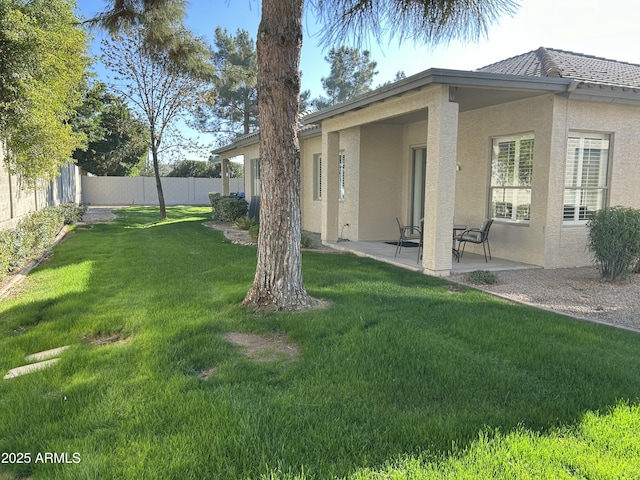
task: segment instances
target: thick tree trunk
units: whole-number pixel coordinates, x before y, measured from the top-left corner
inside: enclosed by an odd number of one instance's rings
[[[315,303],[305,290],[302,279],[300,236],[301,232],[300,197],[300,154],[297,134],[300,81],[299,65],[302,40],[302,12],[303,0],[262,0],[262,16],[257,39],[258,73],[258,105],[260,136],[261,204],[257,267],[253,285],[242,304],[291,311],[308,309]]]

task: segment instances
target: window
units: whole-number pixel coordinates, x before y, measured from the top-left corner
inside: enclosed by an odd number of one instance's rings
[[[253,159],[250,161],[251,169],[252,195],[259,196],[261,193],[260,168],[260,159]]]
[[[522,223],[528,223],[530,219],[532,173],[533,169],[534,138],[533,134],[494,138],[492,148],[490,199],[491,217],[498,220]]]
[[[345,156],[344,152],[340,152],[339,157],[338,171],[339,183],[339,201],[344,201],[345,195]]]
[[[607,181],[608,177],[609,135],[577,132],[571,132],[568,137],[564,195],[563,218],[564,224],[585,224],[593,212],[605,207],[608,191]]]
[[[313,158],[314,180],[314,200],[322,200],[322,158],[320,154],[316,154]]]

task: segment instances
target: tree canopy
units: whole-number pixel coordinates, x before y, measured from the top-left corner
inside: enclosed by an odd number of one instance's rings
[[[32,182],[39,178],[47,179],[56,175],[60,166],[71,160],[73,151],[84,146],[84,135],[73,131],[69,121],[81,99],[80,85],[89,62],[85,33],[79,26],[73,11],[73,2],[65,0],[33,0],[28,2],[17,0],[0,0],[0,133],[6,141],[7,153],[5,160],[11,172],[15,173]]]
[[[211,162],[191,160],[184,160],[176,165],[174,169],[166,175],[170,177],[221,178],[222,167],[221,162]],[[243,170],[242,166],[236,163],[230,162],[228,165],[229,176],[232,178],[241,178],[243,175]]]
[[[77,110],[77,115],[71,120],[75,130],[85,133],[88,142],[86,150],[77,149],[73,155],[80,167],[87,171],[96,175],[112,175],[125,176],[138,174],[140,165],[144,162],[148,152],[148,145],[145,124],[133,116],[127,104],[119,97],[107,91],[107,85],[101,82],[96,82],[90,86],[86,86],[82,104]]]
[[[316,108],[320,109],[343,102],[356,96],[370,91],[374,76],[378,73],[376,69],[378,63],[370,59],[370,52],[366,50],[361,52],[360,49],[343,46],[338,48],[332,48],[325,60],[330,63],[330,75],[321,79],[324,90],[329,98],[319,97],[311,102]]]
[[[152,155],[160,208],[162,218],[166,218],[166,212],[159,169],[159,153],[164,139],[170,135],[172,127],[192,110],[205,85],[203,80],[175,67],[175,60],[162,51],[156,51],[151,55],[145,41],[147,37],[146,30],[151,27],[138,26],[130,28],[128,34],[122,36],[116,41],[104,41],[102,51],[104,65],[116,75],[113,87],[129,104],[146,126],[148,147]],[[201,56],[195,59],[190,59],[190,63],[204,63],[205,59]]]
[[[246,134],[256,130],[258,126],[257,109],[257,88],[256,84],[257,68],[257,58],[254,41],[247,31],[239,29],[235,35],[231,35],[224,29],[218,27],[215,31],[215,42],[212,61],[217,73],[213,88],[206,93],[196,107],[194,126],[202,131],[219,134],[221,142],[226,142],[239,135]]]

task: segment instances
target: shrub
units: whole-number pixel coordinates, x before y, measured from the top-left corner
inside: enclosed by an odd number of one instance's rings
[[[496,276],[492,272],[484,270],[476,270],[469,273],[468,278],[469,282],[474,284],[485,285],[489,285],[496,284],[497,280]]]
[[[640,256],[640,210],[626,207],[617,206],[602,209],[593,213],[587,224],[589,230],[587,247],[593,254],[594,261],[598,267],[602,278],[613,281],[636,265]]]
[[[0,280],[8,273],[23,266],[28,260],[39,255],[50,245],[54,242],[56,236],[65,223],[72,223],[84,213],[84,209],[73,204],[66,204],[55,207],[49,207],[33,212],[19,221],[14,229],[0,231]]]
[[[245,216],[247,213],[248,207],[247,203],[244,199],[233,196],[213,196],[210,193],[210,198],[212,205],[213,219],[228,222],[233,222],[239,218]]]
[[[254,218],[250,218],[245,216],[245,217],[238,218],[234,223],[234,226],[239,229],[244,230],[248,230],[253,226],[258,224],[258,221]]]
[[[259,224],[255,224],[249,228],[248,232],[253,242],[257,242],[259,233]]]
[[[221,217],[224,221],[233,222],[247,214],[248,206],[247,202],[243,198],[233,197],[223,197],[218,204],[220,209]]]
[[[59,205],[57,208],[62,212],[64,220],[64,225],[70,225],[79,221],[86,212],[87,208],[86,205],[77,205],[74,203],[67,203]]]
[[[301,237],[301,247],[304,248],[312,248],[314,243],[312,238],[308,235],[302,234]]]

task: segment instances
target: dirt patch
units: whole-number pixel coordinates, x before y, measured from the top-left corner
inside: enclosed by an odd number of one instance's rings
[[[130,337],[123,337],[118,331],[117,333],[107,334],[94,337],[88,339],[89,345],[102,346],[116,344],[126,344],[130,343],[131,339]]]
[[[290,361],[296,361],[299,357],[299,349],[297,345],[287,341],[285,334],[263,335],[232,332],[224,335],[223,338],[233,344],[241,348],[244,354],[249,358],[258,362],[266,362],[279,360]]]
[[[203,380],[207,380],[208,379],[217,373],[217,367],[210,367],[212,368],[205,369],[198,371],[198,377]]]

